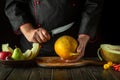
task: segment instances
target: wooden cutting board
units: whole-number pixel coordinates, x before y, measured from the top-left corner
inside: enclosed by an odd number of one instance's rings
[[[60,57],[37,57],[36,60],[35,60],[38,65],[39,66],[43,67],[47,67],[58,68],[56,67],[60,68],[64,68],[67,67],[65,68],[72,67],[78,67],[88,65],[102,65],[106,63],[106,62],[94,59],[80,59],[79,61],[72,63],[67,63],[61,60]]]

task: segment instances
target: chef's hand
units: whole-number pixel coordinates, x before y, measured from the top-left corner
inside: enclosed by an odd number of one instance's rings
[[[21,26],[20,25],[20,29],[21,31],[29,42],[34,42],[43,43],[48,41],[49,39],[50,41],[50,35],[45,29],[40,27],[41,28],[34,29],[32,25],[29,23],[27,23],[25,24]]]
[[[69,60],[65,60],[65,62],[76,62],[77,61],[84,56],[86,46],[90,38],[89,36],[84,34],[80,34],[78,37],[78,42],[77,53],[79,53],[79,54],[75,59]]]

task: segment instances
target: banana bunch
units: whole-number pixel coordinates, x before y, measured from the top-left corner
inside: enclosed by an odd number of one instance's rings
[[[29,49],[24,52],[22,52],[20,48],[17,47],[14,49],[11,48],[8,43],[6,44],[2,44],[2,51],[12,52],[10,53],[12,53],[11,58],[14,60],[29,60],[33,59],[39,54],[40,48],[40,44],[39,43],[35,43],[31,44],[33,45],[32,49]]]

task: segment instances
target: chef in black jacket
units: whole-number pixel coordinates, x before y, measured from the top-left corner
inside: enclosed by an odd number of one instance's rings
[[[83,57],[85,52],[85,48],[87,44],[91,38],[94,38],[99,21],[101,14],[103,0],[6,0],[5,12],[11,24],[13,29],[18,36],[20,36],[20,40],[21,46],[22,51],[25,51],[27,49],[31,49],[32,45],[31,46],[32,42],[38,42],[42,46],[39,55],[44,56],[49,56],[56,55],[54,51],[54,43],[57,38],[63,35],[68,35],[72,36],[77,39],[79,44],[77,50],[78,54],[79,52],[80,54],[76,59],[72,60],[64,60],[67,62],[74,62],[78,60],[82,57]],[[55,29],[59,29],[57,30],[61,32],[54,35],[51,35],[52,30],[54,30]],[[63,27],[62,30],[57,28],[61,28],[59,27]],[[67,26],[66,28],[66,25],[69,25],[69,27]]]

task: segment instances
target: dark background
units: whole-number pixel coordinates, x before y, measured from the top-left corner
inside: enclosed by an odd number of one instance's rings
[[[118,13],[119,15],[118,11],[119,12],[118,2],[114,1],[114,2],[109,0],[109,3],[108,1],[107,3],[108,0],[105,0],[104,3],[102,14],[102,15],[98,29],[96,34],[96,38],[94,42],[90,42],[88,46],[87,45],[87,49],[86,51],[87,55],[92,56],[96,56],[96,52],[100,45],[101,44],[107,43],[108,44],[115,44],[119,45],[120,43],[120,33],[119,28],[120,26],[120,22],[119,18],[120,20]],[[16,36],[12,30],[11,26],[7,18],[4,13],[4,8],[5,0],[0,0],[0,47],[1,45],[1,44],[5,43],[9,43],[11,47],[15,47],[13,46],[17,45],[18,41],[18,37]],[[1,51],[1,47],[0,49]]]
[[[14,47],[15,44],[17,47],[18,42],[17,44],[18,40],[18,36],[15,35],[8,20],[6,16],[5,15],[4,10],[5,0],[0,0],[0,51],[1,49],[1,45],[5,43],[10,43],[8,44],[12,47]]]
[[[119,30],[120,26],[120,22],[119,18],[120,20],[119,15],[120,15],[119,12],[120,14],[120,9],[119,2],[115,0],[116,1],[111,0],[107,1],[109,0],[104,0],[105,2],[104,1],[104,6],[102,16],[101,25],[100,29],[101,31],[100,32],[103,44],[104,43],[116,44],[120,45],[120,28]]]

